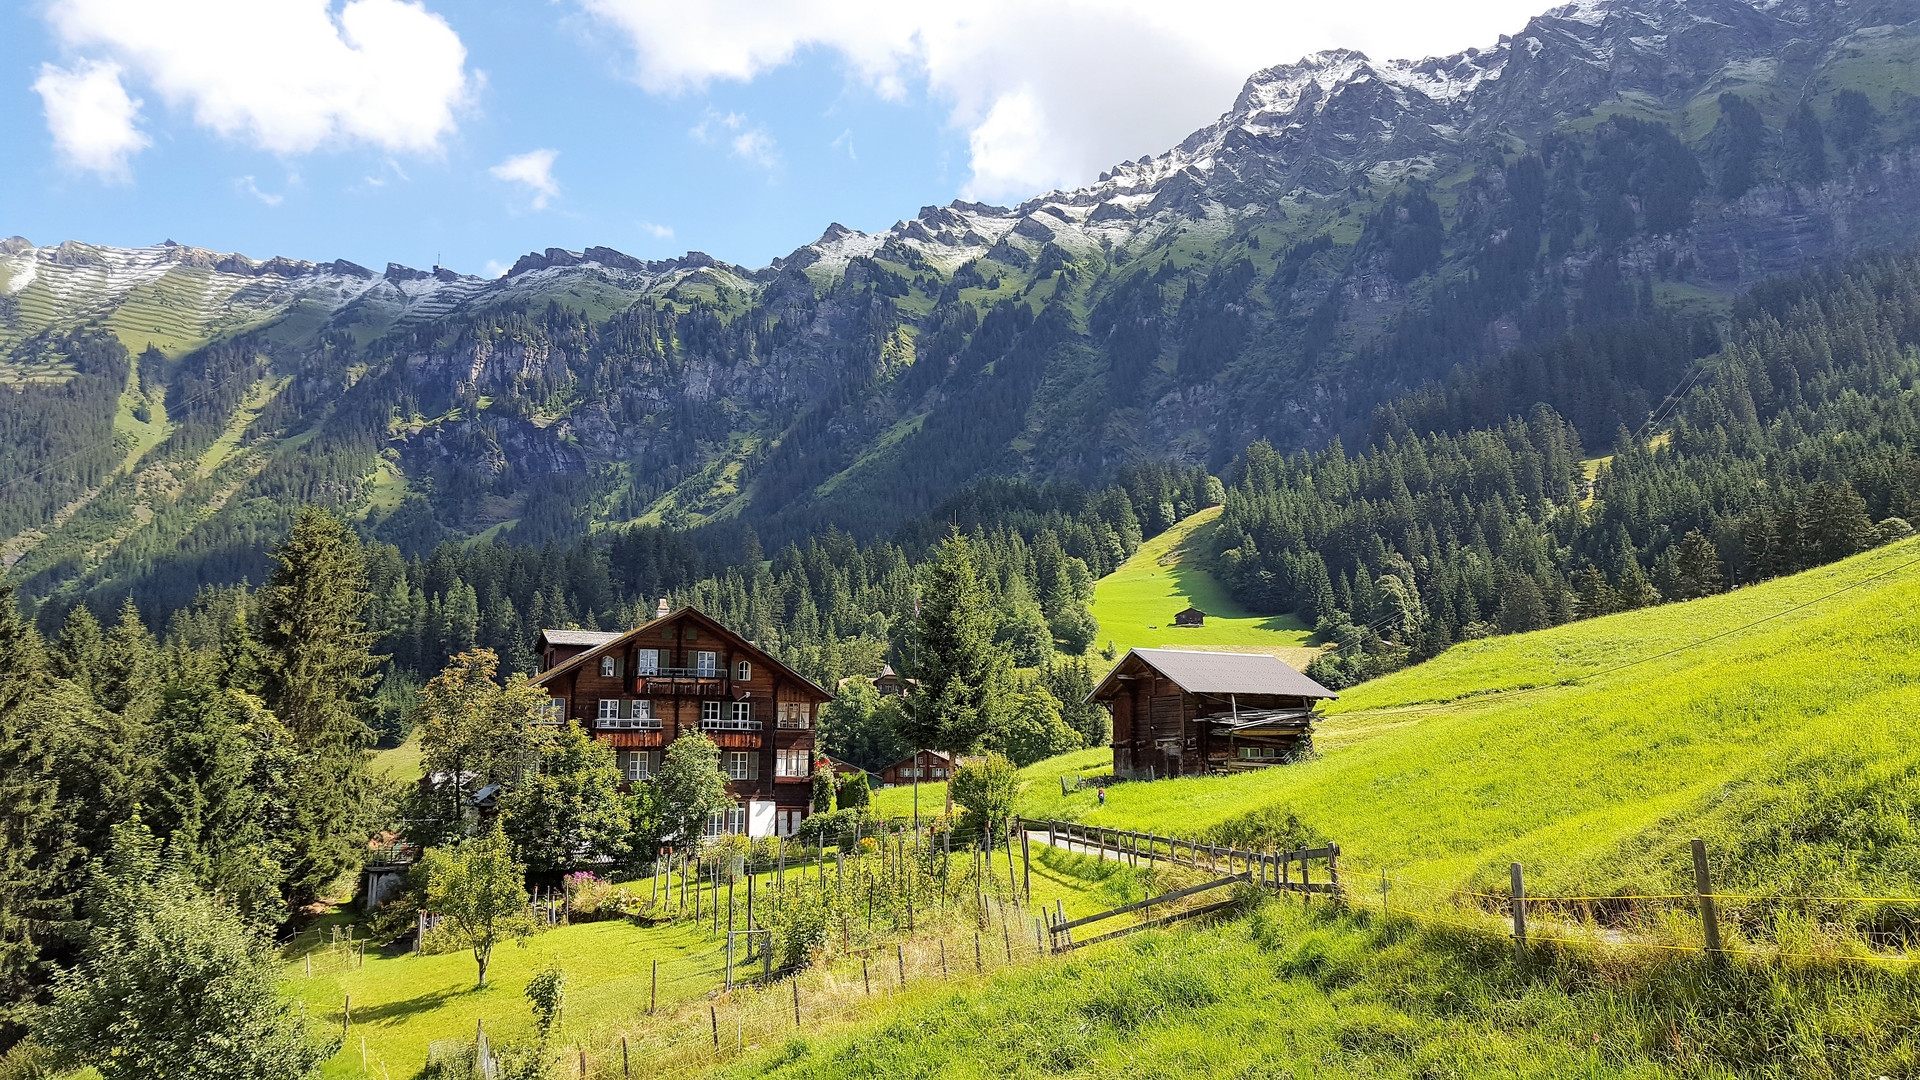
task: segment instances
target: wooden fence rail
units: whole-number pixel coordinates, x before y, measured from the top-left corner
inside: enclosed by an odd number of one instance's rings
[[[1111,849],[1115,858],[1135,866],[1164,857],[1170,861],[1198,867],[1203,865],[1232,872],[1244,872],[1253,881],[1273,891],[1330,894],[1340,894],[1339,845],[1331,842],[1319,847],[1280,851],[1255,851],[1202,843],[1196,840],[1050,820],[1015,819],[1022,832],[1046,832],[1048,845],[1057,846],[1061,838],[1096,847],[1103,861]],[[1312,863],[1325,862],[1323,881],[1313,881]],[[1187,858],[1180,858],[1183,847]]]

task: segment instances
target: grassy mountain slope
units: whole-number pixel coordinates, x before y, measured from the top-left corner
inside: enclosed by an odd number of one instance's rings
[[[1316,738],[1323,756],[1305,764],[1234,777],[1183,779],[1112,787],[1102,809],[1089,791],[1061,797],[1056,783],[1035,782],[1027,793],[1026,813],[1185,835],[1269,833],[1293,814],[1310,834],[1339,840],[1346,861],[1443,885],[1504,882],[1507,862],[1524,861],[1541,888],[1660,893],[1687,886],[1684,838],[1705,835],[1732,882],[1788,891],[1920,891],[1920,848],[1911,837],[1920,818],[1919,757],[1905,729],[1920,699],[1920,541],[1905,541],[1824,568],[1719,596],[1458,646],[1433,661],[1356,688],[1338,702]]]
[[[1099,643],[1112,643],[1120,653],[1135,647],[1199,648],[1270,652],[1302,668],[1318,650],[1308,645],[1312,631],[1292,616],[1258,616],[1234,602],[1205,566],[1213,546],[1212,533],[1224,508],[1215,506],[1193,515],[1161,534],[1146,541],[1119,569],[1096,582],[1094,600],[1090,609],[1100,624]],[[1173,615],[1191,605],[1208,613],[1204,627],[1174,628]]]

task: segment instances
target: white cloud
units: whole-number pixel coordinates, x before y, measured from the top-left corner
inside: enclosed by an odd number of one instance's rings
[[[830,148],[837,149],[844,148],[850,160],[857,160],[851,128],[845,130],[831,142]]]
[[[51,0],[45,15],[61,45],[76,54],[109,60],[174,106],[190,110],[194,121],[221,134],[277,153],[302,153],[327,145],[362,141],[392,152],[431,152],[456,125],[456,113],[468,102],[476,77],[467,73],[465,46],[443,18],[410,0],[349,0],[336,11],[331,0]]]
[[[128,177],[128,158],[152,143],[138,128],[140,101],[130,96],[121,81],[119,65],[108,62],[82,61],[71,70],[44,63],[32,89],[42,97],[46,121],[60,157],[71,167],[96,173],[105,179],[125,181]]]
[[[689,132],[690,136],[701,143],[711,145],[724,140],[734,156],[762,168],[771,169],[781,163],[776,140],[762,125],[751,124],[745,115],[737,112],[720,113],[710,110]]]
[[[552,198],[559,196],[559,187],[551,172],[558,153],[555,149],[543,148],[513,156],[490,169],[491,175],[498,179],[524,185],[532,195],[532,209],[537,210],[544,209]]]
[[[482,275],[488,278],[499,278],[505,276],[510,268],[510,264],[504,264],[498,261],[489,259],[485,264]]]
[[[266,205],[271,207],[280,205],[284,200],[284,195],[262,191],[257,185],[254,176],[249,175],[238,178],[235,183],[236,189],[259,200]]]
[[[1082,183],[1118,161],[1162,150],[1226,110],[1248,74],[1323,48],[1347,45],[1381,59],[1451,52],[1518,30],[1545,0],[1353,0],[1341,5],[1291,0],[1057,0],[1045,4],[1008,0],[977,0],[965,5],[907,4],[892,0],[709,0],[696,4],[655,0],[576,0],[585,10],[623,32],[635,50],[635,76],[648,90],[670,93],[697,89],[716,79],[750,80],[813,47],[835,52],[854,75],[883,97],[898,98],[919,85],[946,104],[951,122],[968,132],[973,155],[969,194],[982,198],[1017,198],[1051,186]]]
[[[671,239],[674,234],[673,227],[647,222],[640,222],[639,227],[655,239]]]

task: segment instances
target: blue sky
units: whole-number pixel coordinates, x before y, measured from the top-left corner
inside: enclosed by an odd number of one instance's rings
[[[1540,0],[1491,0],[1462,8],[1400,0],[1358,0],[1329,16],[1320,5],[1203,0],[1176,7],[1137,0],[1061,0],[1040,10],[1003,0],[978,0],[960,11],[853,0],[710,0],[697,6],[632,0],[49,0],[0,13],[0,129],[11,167],[0,175],[0,234],[134,246],[164,239],[248,255],[448,266],[467,273],[497,273],[526,250],[603,244],[649,258],[695,249],[754,267],[813,239],[831,220],[870,231],[956,196],[1010,202],[1053,186],[1084,182],[1115,161],[1160,151],[1225,110],[1248,73],[1332,44],[1358,45],[1381,57],[1450,51],[1517,30]]]

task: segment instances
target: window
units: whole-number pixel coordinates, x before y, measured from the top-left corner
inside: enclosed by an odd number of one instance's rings
[[[715,810],[710,812],[706,827],[703,834],[710,838],[720,835],[724,831],[726,818],[725,810]]]
[[[750,681],[752,677],[752,666],[750,662],[743,660],[737,662],[735,666],[735,679],[738,681]]]
[[[559,697],[552,697],[544,705],[541,712],[542,721],[557,723],[565,719],[566,699]]]
[[[629,782],[643,782],[650,781],[658,767],[657,751],[634,750],[620,752],[622,772]]]
[[[636,673],[640,675],[652,676],[658,674],[660,649],[639,649],[636,655]]]
[[[745,834],[748,830],[747,809],[743,807],[736,807],[727,811],[727,832],[734,835]]]
[[[782,702],[777,705],[777,727],[784,729],[796,729],[805,730],[811,728],[810,703],[802,702]]]
[[[1282,753],[1279,747],[1240,747],[1240,757],[1244,760],[1272,760],[1280,758]]]
[[[747,810],[743,807],[736,807],[728,809],[712,811],[707,822],[704,835],[710,838],[725,834],[739,834],[747,832]]]
[[[602,678],[615,678],[617,674],[616,657],[610,656],[600,657],[599,673]]]
[[[619,719],[620,714],[620,699],[600,699],[598,705],[597,720],[604,721]]]
[[[751,726],[752,716],[752,703],[746,701],[732,702],[731,709],[731,717],[735,725],[744,728]]]
[[[939,779],[944,778],[947,774],[947,770],[936,767],[929,770],[929,775],[934,779]]]
[[[776,751],[776,777],[793,778],[807,778],[811,771],[811,752],[803,747],[793,749],[781,749]]]
[[[703,701],[700,706],[701,710],[700,716],[702,724],[716,724],[720,721],[722,714],[722,702],[716,701]]]
[[[728,751],[725,756],[726,772],[730,780],[741,781],[758,780],[758,753],[750,751]]]
[[[716,677],[718,654],[712,651],[700,651],[695,654],[696,662],[696,676],[701,677]]]

